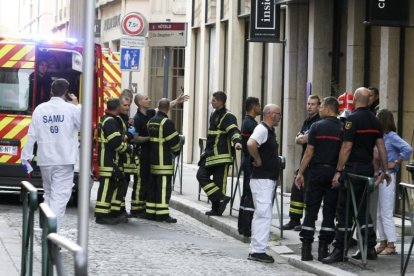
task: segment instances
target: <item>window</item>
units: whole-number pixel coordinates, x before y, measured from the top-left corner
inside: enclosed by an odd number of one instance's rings
[[[238,0],[238,15],[243,17],[249,15],[251,10],[251,0]]]
[[[15,111],[23,111],[27,110],[29,101],[29,77],[34,70],[30,69],[1,68],[0,69],[0,110]]]

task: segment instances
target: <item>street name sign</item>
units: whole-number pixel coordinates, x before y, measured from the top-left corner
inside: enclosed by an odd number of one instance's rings
[[[166,22],[160,22],[156,23],[149,23],[148,42],[149,47],[186,47],[187,30],[186,32],[187,27],[186,23]]]
[[[141,36],[122,36],[121,39],[121,47],[132,48],[144,48],[145,44],[145,37]]]

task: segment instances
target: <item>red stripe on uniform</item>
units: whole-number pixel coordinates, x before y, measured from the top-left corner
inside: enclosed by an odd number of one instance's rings
[[[356,133],[374,133],[379,134],[380,132],[379,130],[375,129],[365,129],[361,130],[356,130]]]
[[[322,136],[316,136],[315,139],[319,139],[324,140],[324,139],[331,140],[341,141],[341,139],[339,137],[335,136],[326,136],[320,135]]]
[[[241,133],[241,136],[244,137],[249,138],[251,135],[252,134],[246,133]]]

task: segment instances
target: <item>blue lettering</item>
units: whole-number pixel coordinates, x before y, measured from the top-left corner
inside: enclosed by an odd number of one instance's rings
[[[64,116],[63,114],[61,115],[55,115],[43,116],[43,123],[50,123],[63,122],[64,120]]]
[[[47,117],[48,116],[43,116],[43,123],[47,123],[48,122]]]

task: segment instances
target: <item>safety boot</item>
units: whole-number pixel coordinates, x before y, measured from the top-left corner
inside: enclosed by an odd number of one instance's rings
[[[320,242],[319,240],[318,255],[318,261],[323,261],[321,260],[329,256],[329,243],[326,241],[321,240]]]
[[[301,259],[303,261],[309,261],[313,260],[312,252],[312,242],[308,241],[304,241],[302,242]]]

